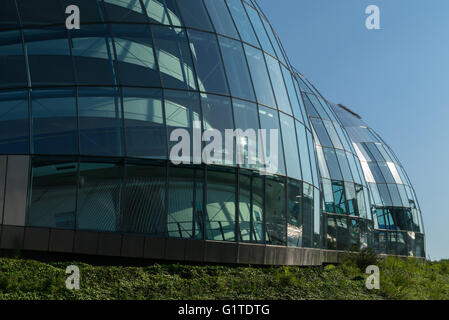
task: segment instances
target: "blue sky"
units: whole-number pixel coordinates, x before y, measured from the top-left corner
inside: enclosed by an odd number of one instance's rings
[[[449,200],[449,142],[449,1],[444,0],[258,0],[259,4],[279,35],[292,64],[311,81],[326,98],[337,103],[342,103],[353,109],[389,143],[403,164],[416,190],[423,214],[427,241],[427,255],[434,259],[449,258],[449,213],[444,203]],[[380,8],[381,30],[368,30],[365,26],[365,8],[369,5],[376,5]]]

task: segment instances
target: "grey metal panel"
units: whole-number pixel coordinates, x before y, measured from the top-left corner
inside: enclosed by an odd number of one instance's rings
[[[263,265],[265,260],[265,245],[240,243],[239,246],[239,258],[238,263],[243,264],[250,264]]]
[[[85,254],[97,254],[98,240],[99,237],[97,232],[85,231],[76,231],[75,237],[74,252],[74,253]]]
[[[154,259],[164,259],[165,255],[166,239],[162,238],[145,238],[144,252],[144,256],[145,258]]]
[[[74,237],[75,231],[71,230],[51,229],[50,234],[49,250],[55,252],[64,252],[69,253],[73,252],[74,241]]]
[[[24,233],[24,227],[16,226],[3,226],[2,229],[1,238],[0,245],[1,243],[1,248],[6,249],[22,249],[23,247]]]
[[[30,156],[8,156],[8,161],[6,179],[6,187],[4,205],[4,213],[3,224],[5,225],[20,226],[25,226],[27,197],[29,182],[29,166]]]
[[[115,256],[120,256],[121,248],[122,237],[120,234],[106,233],[100,233],[99,235],[98,250],[98,254],[102,255]]]
[[[143,257],[144,249],[144,242],[145,238],[141,236],[134,236],[124,235],[122,239],[121,256],[126,257],[141,258]]]
[[[274,265],[276,260],[276,251],[275,247],[268,245],[266,246],[265,255],[265,259],[264,264],[269,265]]]
[[[0,156],[0,225],[3,221],[3,214],[4,200],[4,196],[6,179],[7,161],[7,157],[5,156]]]
[[[30,227],[25,229],[24,246],[25,250],[48,251],[50,232],[50,230],[46,228],[34,228]]]

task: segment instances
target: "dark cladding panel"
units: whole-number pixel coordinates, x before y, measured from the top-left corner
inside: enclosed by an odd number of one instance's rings
[[[6,175],[7,161],[7,157],[5,156],[0,156],[0,224],[2,223],[3,219],[3,213],[4,199],[5,183]]]
[[[30,158],[27,156],[8,156],[8,163],[6,179],[6,185],[4,209],[3,221],[3,225],[24,226],[25,224],[26,214],[27,194],[29,182],[29,164]]]

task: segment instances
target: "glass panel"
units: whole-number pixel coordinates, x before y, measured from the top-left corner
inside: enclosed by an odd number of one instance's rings
[[[103,231],[114,232],[119,231],[121,201],[120,196],[122,185],[123,168],[120,164],[108,163],[80,162],[80,179],[78,192],[77,213],[77,228],[85,230]]]
[[[262,104],[274,107],[276,106],[274,96],[265,62],[264,57],[261,51],[252,47],[246,45],[244,46],[250,70],[255,91],[258,102]]]
[[[203,212],[203,183],[204,175],[202,169],[191,169],[176,167],[169,167],[168,192],[168,233],[169,237],[196,239],[202,239]]]
[[[234,25],[234,24],[224,0],[205,0],[205,4],[215,28],[216,32],[239,40],[239,37]]]
[[[285,67],[281,66],[283,77],[284,78],[288,94],[289,100],[290,100],[293,111],[294,116],[301,121],[304,121],[300,110],[300,105],[299,105],[297,97],[292,78],[291,74]]]
[[[249,129],[253,129],[257,136],[259,128],[258,114],[257,105],[253,103],[248,102],[241,100],[233,99],[233,105],[235,121],[236,129],[240,129],[244,132]],[[248,139],[244,139],[246,140],[240,142],[243,153],[243,158],[244,162],[241,166],[248,168],[260,168],[261,164],[258,158],[257,152],[258,150],[257,145],[254,149],[257,153],[250,156],[249,151]],[[254,140],[253,143],[257,143]]]
[[[210,240],[235,241],[236,203],[236,175],[234,170],[224,171],[218,171],[208,170],[207,177],[207,209],[206,232],[206,239]]]
[[[256,11],[246,4],[245,3],[246,10],[251,21],[258,38],[263,50],[269,53],[274,56],[276,55],[263,25],[259,15]]]
[[[159,89],[140,89],[124,88],[123,94],[124,112],[124,120],[126,143],[126,152],[129,157],[141,157],[162,159],[167,158],[166,132],[164,124],[164,117],[162,103],[162,91]]]
[[[334,181],[333,179],[332,184],[333,194],[336,212],[338,214],[348,214],[348,211],[346,207],[346,200],[344,187],[344,183],[341,181]]]
[[[194,69],[189,47],[185,32],[183,29],[173,28],[158,26],[152,26],[157,55],[163,86],[167,88],[193,90],[197,89]]]
[[[297,140],[297,144],[299,147],[299,153],[301,165],[302,173],[303,180],[313,185],[311,168],[309,154],[309,149],[307,143],[307,139],[305,127],[297,121],[295,121],[296,126]]]
[[[231,102],[229,98],[213,95],[206,95],[202,94],[201,96],[203,115],[203,120],[204,130],[209,130],[214,129],[220,131],[222,141],[217,141],[211,138],[212,141],[206,144],[212,148],[212,144],[216,145],[216,150],[210,150],[211,152],[205,152],[207,155],[207,159],[203,159],[206,163],[215,162],[213,163],[230,164],[234,163],[234,159],[232,163],[227,163],[226,160],[229,155],[229,153],[224,144],[225,134],[225,129],[230,129],[234,130]]]
[[[322,146],[327,147],[333,147],[333,145],[325,128],[323,124],[322,120],[315,118],[311,118],[311,123],[312,121],[313,128],[318,137],[319,142],[318,140],[317,142]]]
[[[60,228],[75,229],[75,224],[76,194],[78,164],[72,160],[59,159],[35,159],[32,165],[32,177],[31,200],[27,225],[38,227]]]
[[[27,87],[27,74],[25,58],[20,33],[17,31],[7,31],[3,32],[0,32],[0,71],[0,87],[14,87],[18,86],[23,87]]]
[[[110,88],[79,88],[78,110],[80,137],[80,153],[84,155],[101,155],[118,156],[122,154],[121,109],[121,102],[118,90]]]
[[[339,149],[335,150],[337,155],[339,164],[343,175],[343,180],[349,181],[353,181],[353,180],[349,166],[345,153],[343,150],[337,150]]]
[[[321,214],[320,191],[316,188],[314,188],[314,208],[313,206],[314,214],[314,236],[313,240],[315,249],[316,248],[320,248],[321,246],[321,229],[320,231],[321,225]]]
[[[121,85],[151,86],[160,87],[160,76],[155,59],[151,32],[148,26],[144,25],[139,26],[135,25],[113,25],[114,40],[117,57],[117,62]]]
[[[126,188],[123,194],[124,206],[122,210],[121,225],[121,232],[143,234],[150,236],[166,237],[167,233],[167,221],[165,200],[166,194],[166,167],[148,166],[137,164],[127,164],[126,169]]]
[[[143,0],[144,5],[146,9],[147,14],[152,22],[160,23],[165,25],[182,26],[180,15],[178,11],[177,6],[174,0]]]
[[[70,54],[66,31],[63,29],[33,29],[24,31],[25,44],[30,72],[31,81],[33,85],[55,85],[74,84],[74,79],[73,63]]]
[[[274,110],[265,107],[259,106],[259,113],[261,129],[267,129],[266,136],[266,145],[262,146],[266,149],[263,151],[264,159],[262,159],[268,167],[274,162],[272,161],[277,161],[277,170],[267,170],[272,173],[286,174],[284,159],[284,149],[282,143],[282,137],[281,132],[279,126],[279,121],[278,112]],[[278,149],[274,148],[271,144],[271,140],[270,129],[277,130],[278,134]]]
[[[303,220],[302,211],[302,183],[289,179],[288,182],[288,213],[287,232],[288,246],[302,247]]]
[[[165,105],[166,122],[168,133],[170,160],[174,160],[186,162],[190,162],[194,159],[196,164],[201,162],[201,154],[193,159],[194,132],[193,134],[194,125],[194,121],[196,121],[198,126],[197,128],[200,135],[201,133],[201,115],[200,102],[198,93],[181,91],[167,90],[164,91]],[[191,154],[187,156],[176,154],[170,154],[171,148],[179,142],[179,136],[177,141],[174,136],[175,141],[171,141],[171,133],[179,127],[188,131],[190,135]]]
[[[23,25],[31,25],[54,24],[63,24],[65,21],[64,13],[65,11],[61,5],[60,0],[48,0],[39,3],[39,8],[37,9],[35,0],[18,0],[17,3]]]
[[[344,184],[344,188],[346,193],[346,197],[348,213],[350,215],[358,215],[358,210],[357,201],[356,197],[355,186],[353,183],[345,182]]]
[[[187,0],[189,1],[181,0],[176,0],[183,19],[184,23],[187,27],[190,27],[202,30],[210,31],[214,31],[213,29],[206,10],[203,4],[203,0]]]
[[[274,49],[276,53],[277,58],[283,63],[288,66],[288,64],[281,48],[278,40],[268,21],[261,15],[261,19],[263,23]]]
[[[314,211],[313,209],[314,205],[313,201],[314,187],[306,183],[303,183],[303,200],[302,198],[303,204],[303,247],[313,247],[314,233]]]
[[[193,55],[193,59],[196,66],[199,86],[200,91],[215,93],[228,94],[228,88],[222,62],[220,53],[217,42],[217,38],[215,35],[207,33],[189,30],[190,47]]]
[[[259,243],[263,242],[263,213],[264,197],[263,178],[256,175],[252,175],[250,172],[246,173],[240,174],[239,189],[239,237],[240,241],[249,242],[255,242]]]
[[[104,15],[101,8],[102,6],[102,1],[82,0],[60,0],[62,5],[63,11],[61,12],[65,13],[64,9],[71,5],[76,5],[80,8],[81,16],[81,24],[86,23],[94,23],[103,22],[103,17]]]
[[[323,120],[324,125],[328,133],[334,147],[334,148],[343,149],[343,147],[338,136],[333,124],[329,121],[327,120]]]
[[[110,35],[105,31],[104,26],[94,26],[84,25],[82,29],[70,31],[72,38],[72,54],[74,58],[78,84],[91,85],[112,85],[116,84],[115,73],[113,66],[113,50]]]
[[[323,179],[322,181],[324,198],[325,204],[325,211],[331,213],[335,213],[333,193],[331,181],[327,179]]]
[[[16,28],[19,24],[19,21],[16,8],[15,1],[16,0],[5,0],[3,1],[2,2],[2,9],[0,12],[0,29]]]
[[[229,83],[232,96],[254,101],[255,97],[250,75],[243,48],[240,42],[219,36],[219,41],[223,55],[224,63]],[[217,0],[210,0],[215,1]]]
[[[144,23],[148,21],[144,13],[140,4],[140,0],[104,0],[104,6],[107,18],[106,21],[121,22],[131,22]]]
[[[309,151],[310,160],[311,164],[311,169],[315,186],[319,186],[320,182],[319,178],[318,177],[317,160],[313,141],[312,136],[312,134],[308,133],[310,132],[306,130],[307,139]]]
[[[258,47],[259,44],[251,24],[242,4],[241,0],[226,0],[230,10],[232,16],[233,16],[237,29],[240,34],[242,40],[253,45]]]
[[[265,54],[267,64],[276,98],[277,103],[279,110],[291,115],[292,113],[290,104],[283,78],[279,62],[273,58]]]
[[[77,114],[76,105],[76,95],[74,89],[64,89],[60,90],[33,90],[31,94],[32,134],[32,152],[36,154],[78,154],[78,148]]]
[[[286,245],[286,207],[286,191],[285,180],[280,178],[276,178],[267,178],[266,183],[266,235],[267,239],[266,240],[267,244],[280,245]]]
[[[289,151],[285,154],[285,158],[287,170],[287,175],[296,179],[301,180],[302,176],[298,152],[298,148],[296,136],[295,127],[293,118],[282,113],[280,115],[282,135],[283,139],[283,144],[284,148]]]
[[[343,180],[343,178],[341,174],[338,162],[334,149],[327,148],[323,148],[324,153],[326,160],[327,166],[328,166],[331,178],[337,180]]]
[[[0,154],[25,154],[29,153],[29,124],[28,91],[11,91],[9,92],[0,92]]]

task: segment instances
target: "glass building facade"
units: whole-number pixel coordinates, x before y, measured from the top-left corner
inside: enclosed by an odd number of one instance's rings
[[[375,228],[374,237],[375,245],[380,253],[411,256],[425,257],[424,231],[421,213],[415,192],[403,167],[394,153],[381,137],[362,120],[360,116],[344,106],[332,104],[332,107],[349,135],[354,148],[360,160],[363,172],[371,194],[371,209]]]
[[[0,247],[67,252],[223,262],[310,264],[319,263],[323,253],[316,249],[355,250],[372,245],[372,214],[369,189],[372,180],[367,180],[355,146],[328,104],[311,85],[292,68],[278,37],[254,0],[50,0],[38,3],[34,0],[2,0],[0,23]],[[214,128],[224,135],[227,129],[278,130],[278,167],[268,174],[261,174],[261,159],[258,153],[253,165],[225,159],[213,164],[196,163],[193,155],[188,156],[191,164],[174,165],[169,156],[175,143],[170,138],[176,129],[185,129],[191,136]],[[81,29],[67,30],[65,7],[77,4],[81,12]],[[308,247],[318,260],[298,258],[288,250]],[[382,224],[375,225],[386,232],[375,233],[377,244],[394,233]],[[237,259],[227,259],[226,248],[247,244],[236,252]],[[199,249],[207,252],[200,258],[194,255]],[[405,192],[412,192],[410,185],[404,184]],[[415,199],[416,208],[410,213],[420,216]],[[216,244],[223,245],[218,249],[206,249]],[[262,252],[263,258],[253,258]]]

